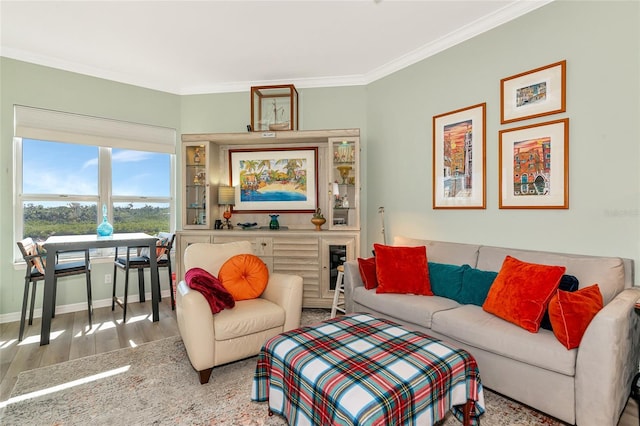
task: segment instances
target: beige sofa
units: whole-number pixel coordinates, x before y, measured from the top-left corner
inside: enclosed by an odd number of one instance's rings
[[[179,283],[176,296],[176,312],[178,327],[191,363],[200,376],[200,383],[208,383],[213,367],[252,356],[257,355],[266,340],[285,331],[298,328],[300,324],[303,285],[301,276],[271,273],[265,290],[259,298],[250,300],[237,301],[233,309],[225,309],[214,315],[206,299],[200,292],[193,290],[183,281]],[[222,244],[195,243],[186,248],[184,255],[184,271],[194,267],[200,267],[217,277],[220,268],[227,259],[237,254],[253,253],[251,243],[247,241],[241,241]]]
[[[597,282],[602,292],[605,306],[590,323],[578,348],[567,350],[556,338],[552,331],[542,329],[537,333],[532,333],[484,311],[481,306],[460,304],[453,300],[437,296],[418,296],[402,294],[380,294],[364,288],[356,260],[345,263],[345,299],[347,312],[367,312],[399,322],[411,328],[452,343],[470,352],[478,362],[482,381],[485,386],[566,422],[583,426],[597,426],[616,425],[629,396],[631,381],[637,371],[640,354],[640,322],[633,305],[640,297],[640,288],[633,286],[633,262],[628,259],[574,255],[412,239],[400,237],[393,240],[396,246],[426,246],[428,261],[459,265],[466,264],[485,271],[499,271],[505,256],[510,255],[527,262],[566,266],[566,273],[577,277],[581,288]]]

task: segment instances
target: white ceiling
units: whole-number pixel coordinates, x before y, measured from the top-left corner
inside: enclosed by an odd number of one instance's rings
[[[279,1],[99,1],[0,1],[0,55],[6,57],[176,94],[192,94],[246,91],[253,85],[292,83],[301,88],[367,84],[546,4],[552,0],[530,0],[406,1],[395,0]]]

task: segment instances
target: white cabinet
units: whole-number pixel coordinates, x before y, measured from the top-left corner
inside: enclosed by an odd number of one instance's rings
[[[323,231],[269,231],[211,230],[209,231],[178,231],[177,236],[177,248],[176,261],[179,280],[184,277],[183,255],[184,249],[195,242],[222,243],[237,241],[248,241],[252,243],[253,252],[263,260],[271,273],[278,273],[298,275],[303,278],[303,306],[317,308],[331,308],[335,285],[336,267],[345,261],[355,259],[359,248],[359,234],[354,232],[347,234],[341,232]]]
[[[210,169],[209,165],[210,157],[209,143],[187,143],[183,145],[182,157],[183,165],[182,183],[183,182],[182,200],[183,212],[182,210],[183,229],[206,229],[210,228],[210,211],[209,206],[211,201],[210,192]]]
[[[360,196],[359,161],[360,152],[359,147],[359,138],[355,137],[348,138],[328,138],[328,153],[330,157],[328,161],[329,181],[329,216],[328,221],[330,229],[359,230]]]

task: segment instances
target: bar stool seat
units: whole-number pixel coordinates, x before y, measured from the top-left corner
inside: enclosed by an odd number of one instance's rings
[[[338,271],[334,293],[334,295],[330,317],[333,318],[335,317],[337,312],[341,312],[342,314],[346,313],[344,300],[340,301],[340,295],[344,293],[344,287],[343,283],[344,275],[344,265],[339,265],[336,269]]]

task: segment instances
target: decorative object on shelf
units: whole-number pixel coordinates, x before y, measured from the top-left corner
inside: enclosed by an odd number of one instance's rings
[[[566,59],[559,62],[521,73],[501,80],[501,124],[527,119],[554,114],[566,111]]]
[[[353,147],[347,142],[342,142],[344,143],[338,146],[337,150],[334,154],[334,162],[345,163],[350,162],[354,162],[354,157],[355,155]]]
[[[273,214],[269,215],[271,219],[269,225],[269,229],[273,230],[277,230],[281,228],[280,227],[278,220],[279,215],[277,214]]]
[[[499,209],[569,209],[569,199],[568,190],[569,184],[568,161],[569,145],[569,118],[499,131]]]
[[[245,149],[229,149],[229,165],[232,184],[238,186],[240,191],[234,207],[234,211],[247,211],[269,213],[276,211],[284,211],[301,213],[305,212],[312,213],[317,206],[318,184],[317,180],[318,172],[317,147],[291,149],[287,148]]]
[[[486,102],[442,114],[433,117],[433,165],[432,169],[433,177],[432,181],[433,189],[433,209],[484,209],[486,201],[485,178],[486,161],[485,152],[486,124]]]
[[[228,229],[233,229],[233,226],[230,222],[230,218],[232,217],[231,206],[235,204],[235,187],[229,186],[220,186],[218,189],[218,204],[226,207],[223,214],[225,221],[224,227]]]
[[[348,180],[350,171],[352,170],[352,166],[341,165],[343,166],[338,166],[337,169],[339,170],[341,178],[342,178],[342,184],[348,184]]]
[[[257,226],[257,223],[253,222],[254,223],[247,222],[245,223],[238,223],[237,225],[241,227],[243,230],[246,229],[250,229]]]
[[[317,208],[316,212],[314,213],[312,218],[311,221],[315,226],[315,230],[317,231],[321,231],[321,227],[325,222],[326,224],[326,220],[323,215],[320,208]]]
[[[195,164],[199,164],[201,160],[200,152],[200,148],[196,147],[198,148],[195,148],[194,156],[193,157],[193,161]]]
[[[254,131],[269,131],[298,130],[298,93],[293,84],[286,84],[284,85],[262,86],[255,86],[251,87],[251,123],[250,128]]]
[[[103,204],[103,220],[101,224],[97,227],[97,232],[98,236],[103,237],[107,237],[112,236],[113,232],[113,226],[108,222],[107,215],[107,209],[106,204]]]
[[[339,185],[337,181],[335,181],[332,185],[332,192],[334,199],[334,206],[336,207],[340,207],[341,199],[340,194]]]

